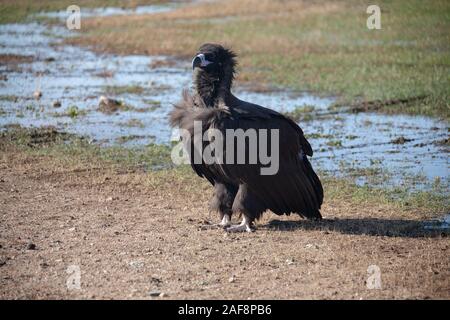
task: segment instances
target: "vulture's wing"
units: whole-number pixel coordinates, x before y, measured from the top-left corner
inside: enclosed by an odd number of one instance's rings
[[[212,108],[208,108],[204,105],[203,101],[196,96],[190,94],[188,90],[183,90],[181,101],[174,105],[174,109],[171,111],[169,120],[172,126],[177,126],[182,129],[181,136],[185,148],[189,154],[191,167],[199,176],[207,179],[210,183],[214,185],[216,179],[215,174],[202,162],[202,150],[197,150],[194,145],[194,124],[196,120],[202,124],[202,132],[206,131],[211,125],[212,119],[215,119],[222,114],[223,110]],[[198,157],[200,160],[198,164],[194,159]],[[206,143],[201,143],[204,150]],[[196,137],[200,139],[203,137]]]
[[[288,124],[294,129],[299,140],[298,140],[304,153],[309,156],[313,155],[312,149],[309,143],[304,136],[302,129],[292,120],[273,110],[254,104],[239,100],[239,104],[233,108],[234,113],[241,119],[249,119],[258,120],[256,119],[275,120],[273,119],[284,121],[286,126]]]
[[[296,212],[308,218],[321,218],[319,210],[323,199],[323,191],[321,183],[311,166],[306,155],[312,155],[312,150],[301,129],[295,122],[272,110],[238,100],[238,105],[232,106],[230,117],[224,117],[212,125],[223,132],[227,129],[257,129],[269,129],[268,150],[271,150],[270,141],[270,129],[279,129],[279,171],[274,175],[261,175],[261,168],[267,166],[260,163],[252,164],[235,164],[226,163],[213,166],[229,179],[245,183],[252,192],[269,208],[277,214]],[[246,160],[248,160],[248,140],[246,146]]]

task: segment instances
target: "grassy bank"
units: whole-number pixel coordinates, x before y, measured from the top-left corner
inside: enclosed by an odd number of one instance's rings
[[[380,1],[382,30],[368,30],[366,26],[368,1],[321,1],[317,2],[285,1],[230,0],[224,3],[200,3],[171,12],[148,16],[99,18],[85,21],[82,35],[73,41],[80,44],[94,45],[97,49],[122,53],[167,54],[190,58],[201,43],[208,42],[219,42],[230,46],[240,54],[240,75],[238,79],[242,81],[262,82],[325,94],[339,95],[342,104],[376,100],[384,101],[401,100],[422,96],[426,98],[409,102],[380,104],[379,110],[394,113],[423,114],[449,118],[450,84],[450,34],[450,3],[446,1],[422,1],[416,0]]]
[[[148,4],[166,2],[163,0],[134,0],[130,1],[116,0],[77,0],[76,2],[68,0],[60,0],[56,1],[50,0],[37,1],[23,0],[0,0],[0,24],[20,22],[27,18],[28,15],[43,11],[64,11],[69,6],[75,4],[82,8],[85,7],[91,8],[107,6],[132,7]]]
[[[48,159],[49,166],[62,167],[72,170],[112,170],[116,172],[128,172],[143,171],[147,172],[147,183],[154,187],[171,180],[184,190],[189,190],[200,195],[210,189],[207,181],[196,176],[189,165],[175,167],[171,162],[169,146],[153,145],[136,148],[127,148],[118,146],[110,147],[101,147],[91,143],[86,139],[76,136],[59,132],[51,128],[26,129],[18,127],[4,132],[0,134],[0,150],[4,157],[8,157],[9,153],[22,153],[32,158]],[[387,189],[374,188],[367,186],[362,187],[357,185],[350,179],[338,179],[322,174],[325,193],[325,203],[340,203],[357,204],[362,208],[382,205],[397,209],[398,213],[407,216],[411,212],[419,213],[423,218],[435,217],[450,211],[450,205],[444,194],[427,191],[411,193],[405,188]]]

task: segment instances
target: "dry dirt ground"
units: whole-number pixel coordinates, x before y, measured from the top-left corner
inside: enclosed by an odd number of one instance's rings
[[[203,230],[199,228],[208,217],[207,202],[212,189],[193,175],[180,179],[173,173],[155,173],[138,170],[123,170],[94,163],[68,166],[45,155],[37,156],[12,147],[0,150],[0,299],[72,299],[99,298],[190,299],[218,298],[233,299],[293,299],[450,298],[450,240],[446,237],[428,235],[422,232],[420,213],[405,213],[387,205],[366,206],[351,202],[327,200],[322,211],[326,220],[320,223],[304,222],[296,216],[280,217],[268,213],[258,224],[258,230],[250,234],[228,234],[221,230]],[[368,289],[366,284],[373,269],[367,269],[372,265],[378,266],[381,276],[381,289]],[[67,285],[72,283],[78,267],[81,273],[79,289]],[[150,297],[150,291],[163,293],[163,297]]]

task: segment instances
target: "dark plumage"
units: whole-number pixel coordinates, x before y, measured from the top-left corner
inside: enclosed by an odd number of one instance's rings
[[[275,111],[247,102],[240,100],[230,92],[235,73],[236,55],[230,50],[216,44],[203,44],[193,61],[195,94],[184,91],[182,101],[176,105],[170,116],[171,124],[185,130],[189,136],[182,137],[191,158],[191,165],[198,175],[207,179],[214,187],[214,195],[209,206],[213,210],[218,211],[222,220],[221,225],[225,227],[229,226],[232,213],[243,214],[244,218],[241,225],[228,227],[228,231],[250,231],[254,220],[259,218],[263,212],[269,209],[278,215],[296,213],[303,217],[317,219],[321,218],[320,209],[323,199],[323,191],[321,182],[312,168],[307,156],[312,156],[313,152],[300,127],[290,119]],[[191,139],[194,133],[194,121],[202,121],[202,131],[212,128],[217,129],[224,133],[228,129],[279,129],[279,171],[273,175],[261,175],[260,170],[263,165],[259,160],[256,164],[225,164],[218,163],[208,164],[204,161],[196,164],[193,160],[195,150]],[[246,141],[245,152],[249,152],[248,140]],[[211,142],[203,141],[203,148]],[[271,145],[268,138],[269,151]]]

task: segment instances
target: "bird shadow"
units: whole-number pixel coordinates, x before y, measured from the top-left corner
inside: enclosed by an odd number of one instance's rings
[[[339,219],[335,218],[333,219],[325,219],[318,221],[305,220],[293,221],[284,221],[276,219],[270,221],[264,228],[281,231],[309,230],[329,232],[339,232],[344,234],[395,237],[415,238],[424,237],[438,237],[448,235],[449,229],[437,230],[426,229],[424,221],[411,220],[389,219],[362,218],[358,219],[354,218],[345,218]]]

